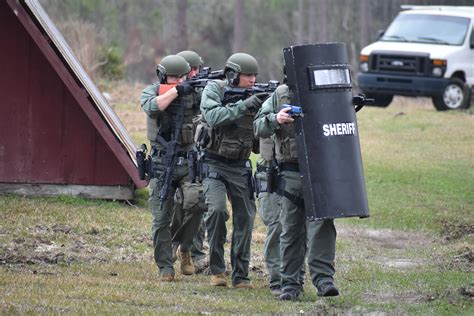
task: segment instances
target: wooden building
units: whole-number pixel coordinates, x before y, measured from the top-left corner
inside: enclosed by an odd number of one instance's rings
[[[87,75],[60,33],[36,0],[1,0],[0,5],[0,193],[15,193],[27,195],[46,195],[69,194],[96,198],[115,199],[132,199],[136,188],[144,187],[147,182],[139,180],[135,156],[136,146],[121,122],[102,95]]]

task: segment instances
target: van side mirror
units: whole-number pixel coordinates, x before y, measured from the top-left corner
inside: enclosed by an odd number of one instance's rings
[[[385,31],[386,30],[378,30],[376,35],[376,39],[375,40],[377,41],[384,35]]]

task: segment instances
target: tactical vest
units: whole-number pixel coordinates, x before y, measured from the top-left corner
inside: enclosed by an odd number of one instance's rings
[[[248,112],[229,124],[212,129],[211,143],[207,147],[207,151],[227,158],[243,160],[249,158],[252,151],[254,141],[253,124],[255,113]],[[225,82],[221,80],[214,80],[222,90],[225,86]],[[222,106],[226,106],[224,102]]]
[[[280,162],[285,162],[298,163],[298,154],[296,140],[296,136],[294,126],[294,124],[281,124],[279,129],[275,131],[275,151],[276,159]],[[289,90],[287,86],[281,86],[275,91],[279,98],[277,101],[279,106],[286,103],[290,104]],[[277,109],[278,112],[280,109]]]
[[[163,112],[156,118],[147,117],[147,138],[153,143],[157,143],[157,133],[167,141],[170,141],[172,134],[174,131],[178,113],[180,107],[183,101],[185,107],[184,114],[183,123],[181,127],[181,136],[178,140],[178,144],[181,145],[182,150],[186,151],[190,149],[194,143],[194,135],[195,127],[192,119],[199,114],[199,103],[197,100],[197,94],[193,93],[189,95],[175,98],[164,112]],[[156,91],[158,96],[159,84]]]
[[[271,138],[260,138],[260,146],[259,144],[261,158],[268,162],[274,159],[274,143],[273,138],[269,137]]]

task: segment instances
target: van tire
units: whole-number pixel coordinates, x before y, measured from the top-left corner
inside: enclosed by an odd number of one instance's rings
[[[456,78],[452,78],[440,94],[433,96],[432,99],[433,104],[437,111],[441,111],[463,109],[469,107],[470,103],[470,95],[469,86],[464,83],[461,79]]]
[[[374,99],[374,106],[383,107],[388,107],[392,101],[394,96],[389,94],[380,94],[376,93],[378,94],[367,94],[367,98],[371,98]]]

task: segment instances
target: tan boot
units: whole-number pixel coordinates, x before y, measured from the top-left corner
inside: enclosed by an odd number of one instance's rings
[[[191,251],[185,252],[180,251],[179,253],[179,257],[181,273],[184,275],[192,275],[195,273],[195,269],[191,258]]]
[[[218,273],[220,274],[212,275],[210,283],[213,286],[227,286],[227,281],[224,273]]]
[[[174,280],[174,276],[171,274],[164,274],[159,277],[159,280],[162,282],[172,282]]]

